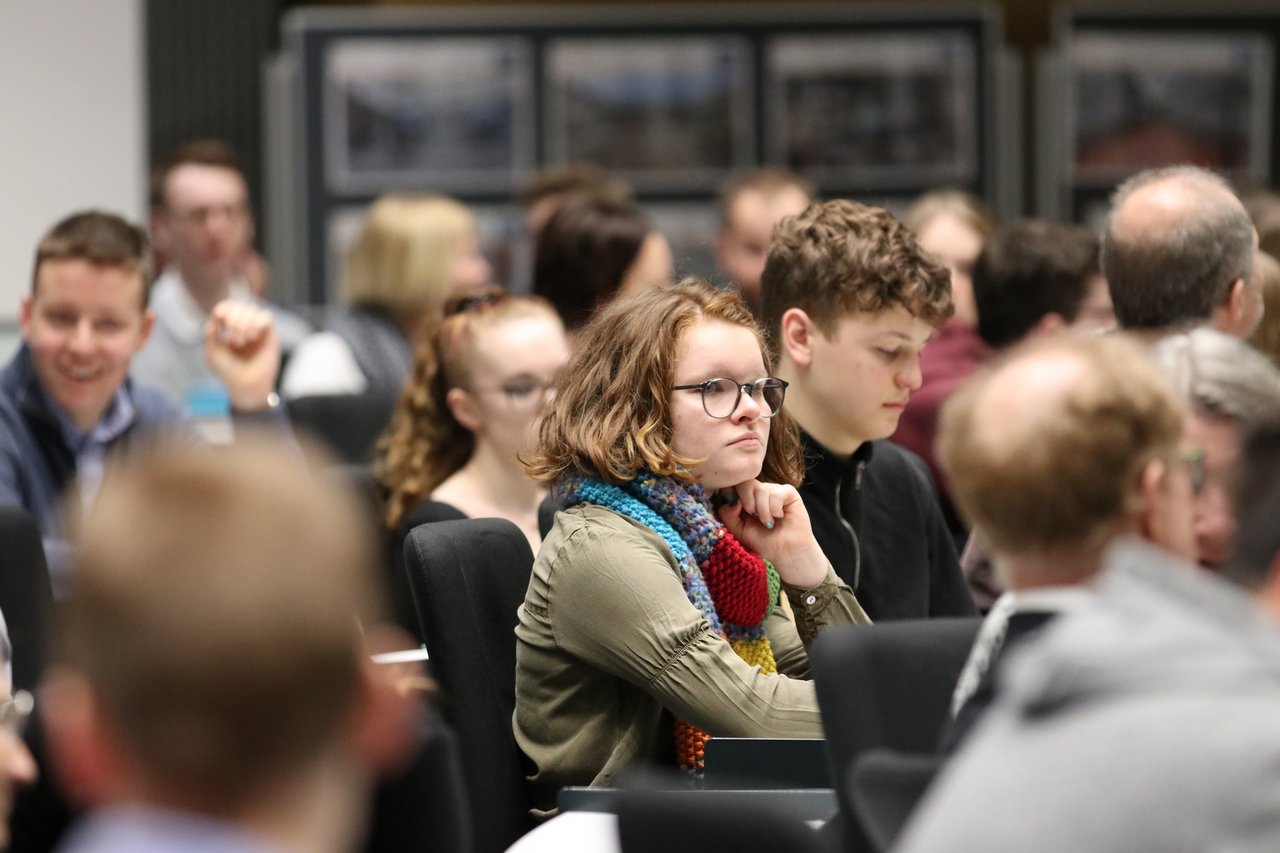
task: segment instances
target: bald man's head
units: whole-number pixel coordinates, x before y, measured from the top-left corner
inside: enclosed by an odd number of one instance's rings
[[[1114,195],[1103,242],[1102,263],[1120,328],[1139,330],[1177,329],[1207,324],[1216,312],[1231,298],[1236,281],[1246,285],[1250,279],[1257,235],[1244,207],[1226,182],[1211,172],[1190,165],[1141,172],[1120,186]]]
[[[939,460],[958,506],[998,554],[1013,555],[1054,550],[1062,547],[1101,548],[1136,518],[1140,472],[1153,459],[1175,455],[1183,426],[1182,408],[1160,372],[1137,345],[1119,336],[1044,339],[1014,350],[1006,359],[955,394],[944,407],[939,437]]]

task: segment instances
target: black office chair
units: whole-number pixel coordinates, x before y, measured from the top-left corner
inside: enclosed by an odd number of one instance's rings
[[[530,770],[515,741],[511,723],[514,711],[515,645],[514,631],[531,573],[533,556],[526,538],[516,525],[504,519],[489,518],[433,522],[413,528],[405,542],[405,562],[434,676],[439,684],[440,709],[457,732],[462,751],[476,853],[500,853],[532,827],[527,776]]]
[[[935,752],[943,724],[950,712],[950,697],[981,622],[980,617],[899,621],[870,626],[839,626],[822,632],[812,648],[811,663],[827,741],[831,775],[837,787],[845,849],[857,851],[876,849],[852,810],[848,782],[849,769],[864,752],[877,748],[920,754]]]
[[[35,687],[45,660],[45,627],[53,606],[52,588],[40,532],[34,519],[20,507],[4,506],[0,508],[0,612],[4,615],[12,648],[13,688],[31,690]]]
[[[906,753],[880,748],[864,751],[849,769],[846,787],[848,794],[847,804],[857,816],[860,825],[876,851],[888,851],[893,847],[898,835],[944,761],[944,756],[937,752],[924,754]]]
[[[370,463],[375,443],[388,425],[398,399],[398,395],[384,394],[338,394],[334,395],[313,395],[291,399],[288,403],[288,415],[294,427],[316,437],[326,444],[341,461],[352,464]]]

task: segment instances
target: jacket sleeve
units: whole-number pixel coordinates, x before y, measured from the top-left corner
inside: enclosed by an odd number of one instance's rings
[[[738,656],[686,597],[673,555],[657,535],[617,515],[617,524],[585,524],[572,532],[548,565],[547,615],[557,644],[584,662],[637,685],[672,712],[716,736],[766,736],[817,737],[823,733],[812,683],[782,675],[765,675]],[[769,628],[780,630],[774,614]]]
[[[791,621],[781,607],[775,609],[785,623],[786,630],[775,632],[772,627],[773,619],[766,623],[778,671],[797,678],[809,678],[809,647],[818,634],[830,625],[843,624],[870,624],[871,620],[866,615],[848,585],[829,566],[827,576],[819,586],[807,589],[783,584],[782,589],[788,599],[795,622]]]

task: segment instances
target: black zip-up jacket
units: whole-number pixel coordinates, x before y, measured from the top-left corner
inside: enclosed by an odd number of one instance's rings
[[[978,614],[962,576],[956,552],[925,464],[918,456],[887,441],[866,442],[849,459],[837,456],[803,433],[806,463],[805,479],[800,489],[816,539],[839,575],[852,587],[863,608],[873,621],[946,616],[970,616]]]

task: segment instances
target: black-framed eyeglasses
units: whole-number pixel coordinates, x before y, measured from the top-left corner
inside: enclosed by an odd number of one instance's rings
[[[674,386],[672,390],[700,390],[704,410],[710,417],[722,419],[731,417],[738,407],[743,393],[747,393],[761,409],[761,418],[771,418],[779,412],[783,404],[789,382],[775,377],[764,377],[749,383],[740,383],[730,378],[716,377],[700,383]]]
[[[34,699],[31,693],[25,690],[19,690],[7,699],[0,703],[0,728],[9,733],[16,738],[21,738],[24,732],[28,720],[34,709]]]

